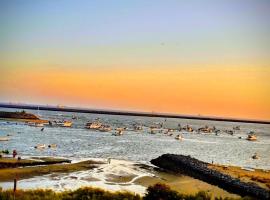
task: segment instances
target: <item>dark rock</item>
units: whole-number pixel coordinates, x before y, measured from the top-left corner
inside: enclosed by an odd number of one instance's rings
[[[238,179],[222,173],[213,169],[208,169],[208,163],[203,162],[189,156],[170,154],[165,154],[155,159],[151,160],[151,163],[161,168],[165,169],[169,171],[186,174],[204,181],[217,186],[233,193],[238,194],[242,196],[250,196],[255,197],[262,200],[265,199],[270,199],[270,193],[268,190],[264,189],[253,183],[242,182]]]

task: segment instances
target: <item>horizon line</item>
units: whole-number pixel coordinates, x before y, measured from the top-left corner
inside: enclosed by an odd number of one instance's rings
[[[153,112],[155,111],[149,112],[139,111],[119,110],[101,109],[97,109],[82,107],[75,107],[59,105],[44,105],[21,103],[8,103],[0,102],[0,108],[16,108],[20,109],[41,110],[55,111],[72,112],[84,113],[101,114],[117,115],[128,116],[134,116],[153,117],[174,118],[185,119],[202,120],[219,121],[234,122],[251,123],[266,124],[270,124],[270,121],[266,120],[255,119],[233,118],[228,117],[206,116],[198,114],[198,115],[179,114],[175,113],[167,113]]]

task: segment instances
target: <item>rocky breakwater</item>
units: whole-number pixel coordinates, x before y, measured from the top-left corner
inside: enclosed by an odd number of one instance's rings
[[[173,171],[173,172],[186,174],[195,178],[197,178],[211,184],[216,185],[230,192],[238,194],[242,196],[251,196],[257,198],[261,200],[266,199],[270,199],[270,192],[266,189],[259,187],[256,183],[244,182],[240,181],[240,179],[234,178],[229,175],[222,173],[213,169],[208,168],[209,164],[196,159],[189,156],[170,154],[165,154],[155,159],[151,160],[151,163],[156,166],[169,171]]]

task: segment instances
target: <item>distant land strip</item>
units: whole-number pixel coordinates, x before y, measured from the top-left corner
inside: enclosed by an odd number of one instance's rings
[[[230,118],[216,117],[203,116],[185,115],[173,114],[165,113],[143,112],[127,111],[105,110],[94,109],[82,108],[69,107],[49,106],[42,105],[22,104],[16,104],[0,103],[0,108],[15,108],[20,109],[41,110],[51,111],[72,112],[82,113],[101,114],[115,115],[130,116],[135,116],[152,117],[173,118],[183,119],[204,120],[216,121],[233,122],[249,123],[266,124],[270,124],[270,121],[263,120],[243,119]]]

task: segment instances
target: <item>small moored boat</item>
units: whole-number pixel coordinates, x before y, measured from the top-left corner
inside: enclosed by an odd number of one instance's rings
[[[7,137],[0,137],[0,141],[8,141],[11,140]]]
[[[257,153],[255,153],[252,157],[252,159],[259,159],[259,157]]]
[[[38,145],[33,148],[39,149],[43,149],[46,148],[46,145],[44,144],[38,144]]]
[[[177,140],[182,140],[183,138],[183,136],[179,134],[180,135],[178,135],[174,138]]]
[[[250,133],[246,139],[249,141],[257,141],[257,138],[255,134],[254,133]]]
[[[70,121],[62,121],[64,122],[59,122],[56,124],[62,127],[71,127],[72,126],[72,122]]]
[[[28,122],[27,125],[35,127],[44,127],[44,124],[43,123],[33,122]]]
[[[86,129],[98,129],[102,127],[102,123],[97,121],[93,121],[95,122],[88,122],[85,126]]]
[[[102,125],[98,130],[102,132],[108,132],[112,130],[112,128],[108,125]]]
[[[50,144],[49,143],[48,148],[56,148],[58,146],[55,144]]]
[[[111,135],[115,136],[119,136],[123,135],[123,131],[121,130],[116,130],[116,132]]]

